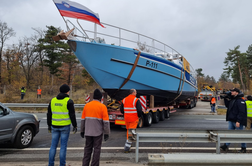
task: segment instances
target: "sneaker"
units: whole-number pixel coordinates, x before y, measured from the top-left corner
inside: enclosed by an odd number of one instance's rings
[[[220,149],[227,152],[229,148],[227,148],[229,147],[225,145],[227,144],[225,144],[221,146]]]
[[[131,146],[132,142],[129,142],[128,139],[125,143],[124,150],[125,153],[129,153],[131,149]]]
[[[242,146],[241,150],[238,151],[238,153],[246,153],[246,148],[243,148]]]
[[[132,135],[132,139],[135,140],[136,140],[136,132],[133,128],[133,130],[131,130]]]

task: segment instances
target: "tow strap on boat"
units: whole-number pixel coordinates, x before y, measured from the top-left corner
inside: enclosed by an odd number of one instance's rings
[[[127,77],[122,84],[118,90],[119,90],[128,82],[132,75],[137,65],[138,61],[140,57],[141,52],[140,50],[136,58],[133,66],[130,72]]]
[[[180,88],[182,77],[181,79],[183,71],[183,66],[181,69],[181,74],[179,86],[177,93],[177,95],[173,100],[168,103],[169,104],[175,101],[176,101],[176,99],[182,94],[183,86],[184,88],[185,78],[185,72],[186,72],[184,68],[183,80],[182,85],[180,92],[179,94],[179,90]]]

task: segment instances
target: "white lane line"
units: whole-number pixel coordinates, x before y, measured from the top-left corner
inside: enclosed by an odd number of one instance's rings
[[[140,150],[216,150],[216,148],[214,147],[139,147]],[[45,150],[49,151],[51,149],[49,148],[27,148],[23,149],[5,148],[0,148],[0,151],[35,151],[33,150],[40,151],[45,151]],[[100,149],[105,150],[122,150],[125,148],[123,147],[103,147]],[[68,147],[67,150],[82,150],[85,148],[83,147]],[[229,148],[229,150],[236,150],[240,149],[240,147],[238,148]],[[252,150],[252,148],[245,148],[248,150]],[[135,147],[130,148],[133,149],[135,149]],[[60,148],[57,148],[57,150],[60,150]]]
[[[206,120],[211,120],[216,121],[220,120],[221,121],[226,121],[226,119],[219,119],[207,118],[203,118]]]

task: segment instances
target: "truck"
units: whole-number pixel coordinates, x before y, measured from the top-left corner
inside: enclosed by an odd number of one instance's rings
[[[201,92],[199,93],[200,97],[200,100],[203,101],[210,101],[212,97],[213,97],[217,94],[216,93],[215,87],[207,85],[208,84],[203,84],[203,86]]]
[[[159,121],[163,121],[168,118],[170,117],[170,113],[172,113],[176,112],[176,108],[181,108],[179,107],[190,109],[194,107],[196,107],[197,99],[197,95],[193,98],[188,98],[187,100],[175,101],[167,105],[163,106],[159,105],[155,105],[155,98],[152,94],[148,96],[140,96],[139,98],[142,108],[142,114],[140,118],[139,119],[138,128],[147,127],[152,125],[152,123],[159,123]],[[120,109],[121,101],[117,101],[113,99],[110,98],[107,94],[108,93],[102,93],[103,97],[101,102],[107,106],[109,116],[109,120],[111,124],[124,126],[125,125],[124,116],[120,111]],[[86,98],[86,103],[93,99],[93,95],[91,92]]]

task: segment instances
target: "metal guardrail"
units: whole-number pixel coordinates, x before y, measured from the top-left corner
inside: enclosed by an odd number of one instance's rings
[[[11,108],[16,107],[16,108],[18,107],[23,108],[21,107],[28,108],[47,108],[49,104],[47,103],[3,103],[4,105]],[[77,108],[82,108],[86,105],[84,104],[74,104],[74,107]]]
[[[139,143],[142,142],[182,142],[180,143],[189,142],[195,142],[206,143],[215,142],[216,144],[216,153],[220,155],[220,144],[223,143],[252,143],[252,132],[248,130],[198,130],[178,129],[174,130],[164,129],[139,129],[137,132],[136,148],[135,153],[135,158],[136,164],[138,161],[139,147]]]

